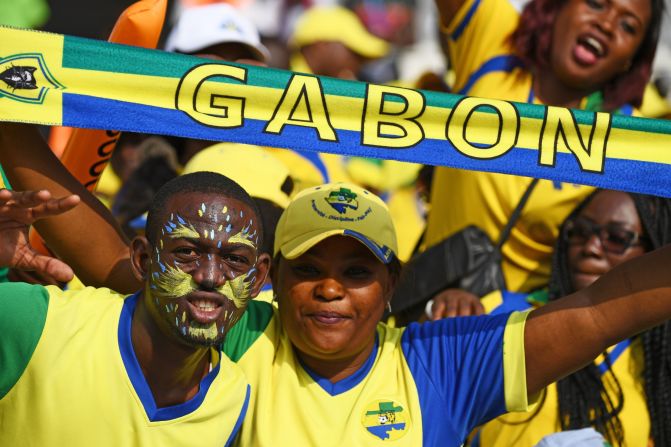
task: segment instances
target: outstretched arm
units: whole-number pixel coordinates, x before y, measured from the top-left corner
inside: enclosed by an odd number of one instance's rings
[[[56,196],[65,196],[76,194],[81,198],[82,204],[64,216],[56,216],[36,222],[35,226],[50,248],[64,261],[71,266],[80,279],[87,285],[109,287],[121,293],[130,293],[140,286],[132,274],[129,256],[128,242],[107,209],[71,175],[53,154],[35,128],[27,125],[8,123],[0,123],[0,161],[13,187],[23,190],[35,190],[46,189]]]
[[[525,351],[528,395],[533,395],[549,384],[583,367],[608,348],[618,342],[671,319],[671,245],[617,266],[604,275],[591,286],[533,311],[528,318],[525,331]]]

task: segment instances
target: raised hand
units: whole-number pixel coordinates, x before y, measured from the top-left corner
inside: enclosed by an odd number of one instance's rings
[[[60,282],[66,282],[73,278],[73,271],[67,264],[53,257],[45,256],[38,253],[28,244],[28,228],[37,220],[64,213],[70,210],[80,202],[80,198],[76,194],[54,200],[48,190],[20,192],[0,189],[0,266],[5,266],[40,272],[51,276]]]
[[[459,289],[446,289],[435,296],[431,301],[431,305],[427,307],[427,317],[430,316],[430,320],[437,320],[443,318],[463,316],[482,315],[486,312],[478,297],[469,292]]]

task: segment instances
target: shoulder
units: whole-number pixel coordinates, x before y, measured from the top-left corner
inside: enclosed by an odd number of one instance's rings
[[[45,321],[49,304],[50,295],[61,293],[59,289],[23,283],[11,282],[0,284],[0,325],[3,329],[3,338],[9,333],[17,331],[23,333],[35,332],[37,330],[41,331]]]
[[[250,300],[246,310],[241,318],[227,334],[222,349],[225,355],[234,362],[238,362],[241,358],[261,336],[266,330],[275,317],[276,311],[275,307],[271,303],[255,300]]]
[[[519,18],[519,14],[509,0],[465,0],[449,24],[442,25],[442,30],[450,40],[457,41],[467,32],[471,26],[481,33],[494,34],[501,31],[503,27],[513,29],[517,24]],[[484,20],[491,21],[497,17],[498,26],[493,26],[493,29],[482,28],[480,22]],[[498,38],[505,38],[506,34]]]
[[[0,337],[0,387],[0,398],[4,396],[14,385],[25,369],[29,362],[42,334],[45,324],[49,305],[50,291],[43,286],[31,285],[23,283],[1,283],[0,288],[0,328],[2,328],[2,337]]]

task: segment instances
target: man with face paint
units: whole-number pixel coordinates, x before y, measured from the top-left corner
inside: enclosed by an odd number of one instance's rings
[[[269,269],[269,255],[258,253],[262,230],[254,202],[240,186],[222,175],[201,172],[179,177],[160,189],[149,211],[146,236],[132,241],[131,255],[134,274],[145,286],[133,295],[124,296],[103,288],[65,292],[55,287],[34,286],[23,283],[0,284],[0,404],[0,445],[63,445],[142,446],[191,445],[196,438],[200,446],[229,446],[246,414],[250,390],[241,372],[218,349],[226,334],[244,312],[248,300],[258,294]],[[16,230],[10,225],[16,220],[26,223],[73,208],[80,201],[75,195],[56,201],[47,192],[21,193],[0,190],[0,208],[11,208],[13,221],[0,218],[1,243],[0,265],[41,265],[58,276],[68,269],[56,260],[37,259],[33,252],[7,249],[25,244],[27,226]]]

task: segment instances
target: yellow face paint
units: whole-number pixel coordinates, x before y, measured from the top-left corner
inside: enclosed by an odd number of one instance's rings
[[[191,224],[183,224],[179,223],[176,227],[169,235],[173,239],[179,238],[196,239],[200,237],[199,233],[195,229]]]
[[[207,325],[203,325],[189,319],[187,313],[177,299],[187,296],[200,288],[192,278],[193,272],[187,273],[177,266],[162,262],[162,255],[157,247],[153,271],[148,289],[148,293],[154,300],[161,313],[165,315],[168,322],[176,327],[179,333],[190,338],[211,341],[215,341],[224,333],[225,327],[230,327],[233,323],[233,319],[239,318],[241,311],[224,311],[222,319]],[[218,223],[214,226],[198,230],[187,220],[177,214],[170,216],[170,220],[163,226],[162,237],[159,241],[159,245],[162,251],[167,241],[166,237],[173,239],[207,239],[214,240],[215,234],[224,230],[225,225]],[[220,287],[216,291],[230,300],[237,309],[244,309],[251,296],[251,292],[255,279],[252,275],[256,270],[252,268],[249,272],[228,280]],[[228,239],[228,243],[239,243],[257,249],[254,239],[257,235],[256,230],[250,231],[253,223],[250,219],[248,225]],[[202,204],[197,214],[205,214],[207,208]],[[227,234],[232,229],[230,223],[225,227]],[[219,241],[218,249],[223,242]]]
[[[213,340],[217,339],[218,335],[217,326],[215,321],[206,326],[200,326],[195,323],[193,323],[188,327],[187,332],[194,338],[198,338],[206,340]]]
[[[253,241],[249,240],[246,236],[242,231],[230,237],[228,240],[229,243],[238,243],[249,246],[250,247],[256,249],[256,246]]]
[[[156,287],[151,289],[153,295],[166,299],[174,299],[185,296],[198,288],[191,275],[177,268],[168,265],[163,272],[158,274],[154,279],[153,283]]]
[[[226,296],[233,301],[234,305],[239,309],[245,306],[247,302],[250,298],[252,283],[251,281],[246,281],[248,275],[241,275],[236,278],[228,281],[221,287],[217,289],[218,292]]]

